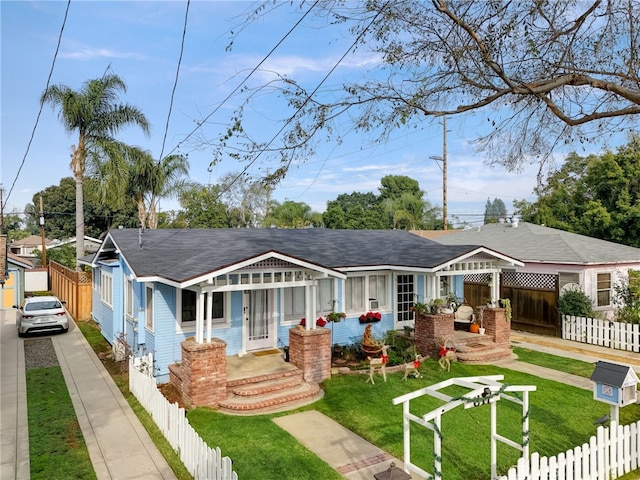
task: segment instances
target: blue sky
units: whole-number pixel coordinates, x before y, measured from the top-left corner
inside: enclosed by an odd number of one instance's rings
[[[84,81],[101,76],[108,66],[127,83],[128,91],[121,99],[142,109],[152,126],[150,139],[133,129],[125,131],[120,139],[160,155],[180,50],[186,2],[154,1],[72,1],[51,81],[79,89]],[[252,7],[252,2],[191,1],[182,63],[164,149],[166,155],[193,130],[198,120],[211,113],[280,40],[302,13],[283,9],[251,25],[238,36],[231,51],[226,51],[231,31]],[[417,180],[431,204],[442,205],[442,172],[431,156],[443,156],[442,126],[436,118],[411,131],[397,130],[386,144],[374,144],[369,137],[351,135],[343,145],[323,145],[314,158],[293,167],[285,180],[273,191],[273,199],[305,202],[317,211],[325,211],[327,201],[342,193],[377,191],[380,179],[386,175],[407,175]],[[0,177],[6,195],[13,186],[38,114],[40,95],[45,89],[67,3],[60,1],[1,1],[2,90],[1,165]],[[483,212],[487,198],[501,198],[510,210],[514,198],[531,200],[538,166],[528,165],[521,174],[508,173],[499,168],[488,168],[470,143],[487,115],[449,118],[447,124],[448,189],[448,216],[458,215],[461,220],[476,221]],[[22,210],[33,194],[69,175],[70,147],[77,139],[65,133],[55,113],[48,104],[43,110],[29,152],[4,211]],[[274,71],[312,85],[321,79],[350,45],[348,37],[336,38],[319,29],[301,28],[288,38],[248,83],[255,86],[273,78]],[[192,179],[204,184],[215,183],[227,172],[239,172],[244,166],[228,158],[208,171],[211,149],[190,147],[188,151]],[[285,116],[282,97],[264,92],[257,107],[248,114],[247,121],[269,138],[282,126],[275,121]],[[361,52],[346,59],[330,81],[337,85],[343,79],[360,77],[379,60],[374,56]],[[233,99],[221,106],[205,127],[191,138],[213,138],[222,130],[237,105]],[[278,166],[262,158],[248,172],[257,176]],[[161,209],[177,208],[176,201],[162,201]]]

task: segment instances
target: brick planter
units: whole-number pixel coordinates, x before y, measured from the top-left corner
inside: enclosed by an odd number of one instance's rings
[[[308,330],[301,328],[293,328],[289,330],[289,351],[290,363],[303,371],[303,377],[306,382],[320,383],[331,376],[331,331],[326,328],[317,328],[313,330]]]
[[[415,341],[417,350],[422,356],[438,359],[440,347],[442,344],[442,339],[453,338],[454,334],[454,314],[438,314],[434,315],[428,314],[417,314],[415,321]]]
[[[483,323],[486,330],[485,333],[493,339],[494,343],[501,347],[508,349],[510,348],[510,336],[511,326],[510,322],[506,320],[504,308],[485,308],[483,316]]]
[[[204,406],[215,407],[227,397],[226,378],[226,342],[215,338],[209,343],[197,344],[193,338],[189,338],[181,343],[182,357],[182,362],[180,374],[183,401],[189,407]]]

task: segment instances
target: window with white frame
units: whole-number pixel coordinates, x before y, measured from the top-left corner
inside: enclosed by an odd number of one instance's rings
[[[597,273],[597,306],[600,307],[611,306],[611,287],[612,289],[611,273]]]
[[[131,279],[127,278],[125,282],[125,313],[127,317],[132,319],[134,310],[133,305],[134,296],[133,291],[133,282]]]
[[[579,272],[558,272],[558,284],[559,282],[558,288],[561,289],[566,285],[571,284],[575,284],[580,285]]]
[[[345,282],[345,293],[344,297],[345,309],[348,312],[361,312],[371,310],[384,310],[389,308],[389,286],[390,284],[388,275],[380,274],[368,274],[368,275],[348,277]]]
[[[100,297],[102,302],[110,306],[112,305],[113,297],[113,283],[112,276],[105,272],[101,272],[100,287]]]
[[[368,298],[370,302],[376,302],[377,308],[384,309],[388,309],[389,299],[389,279],[388,275],[369,275],[369,287]],[[372,304],[368,305],[371,307]]]
[[[185,327],[191,325],[195,325],[198,313],[198,305],[202,297],[203,301],[203,310],[204,314],[203,319],[206,322],[208,314],[208,306],[211,301],[211,319],[213,324],[225,323],[225,296],[224,292],[208,292],[201,296],[199,292],[185,289],[181,291],[180,300],[181,326]]]
[[[94,274],[96,273],[95,269],[93,275],[92,273],[93,287],[94,291],[98,292],[100,291],[101,283],[100,281],[102,272],[103,271],[99,270],[100,274],[100,275]]]
[[[294,322],[300,321],[305,315],[305,287],[292,287],[283,289],[283,296],[282,303],[285,321]],[[327,314],[333,310],[336,297],[334,288],[335,282],[333,279],[319,279],[316,291],[316,316],[322,316]]]
[[[316,302],[317,312],[320,314],[326,314],[330,312],[334,309],[336,298],[334,291],[334,287],[335,281],[332,279],[319,279],[316,291]]]
[[[305,316],[305,287],[292,287],[283,289],[283,308],[284,316],[286,321],[292,321],[299,320]]]
[[[153,330],[154,326],[154,290],[152,286],[146,286],[145,291],[145,325],[148,330]]]

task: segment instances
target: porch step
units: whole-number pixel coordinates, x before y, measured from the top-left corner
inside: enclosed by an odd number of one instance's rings
[[[285,384],[293,379],[284,379],[282,380],[271,380],[264,382],[256,382],[252,388],[239,387],[241,394],[229,393],[227,399],[219,404],[220,410],[225,413],[239,415],[253,415],[295,408],[314,401],[322,397],[323,393],[318,384],[313,384],[300,381],[297,385],[281,388]],[[256,394],[246,394],[253,390]]]
[[[227,388],[228,393],[239,396],[253,396],[260,395],[277,391],[296,387],[303,383],[302,372],[298,369],[288,372],[284,372],[271,375],[265,375],[258,377],[243,379],[239,381],[233,381],[228,383]]]
[[[495,361],[510,358],[517,358],[510,349],[502,347],[487,339],[478,339],[474,341],[456,342],[456,348],[457,360],[462,363],[479,364],[491,363]]]

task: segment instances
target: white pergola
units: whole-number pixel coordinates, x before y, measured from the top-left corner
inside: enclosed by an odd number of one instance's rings
[[[529,458],[529,403],[528,392],[536,390],[536,386],[528,386],[506,385],[498,382],[504,379],[504,375],[491,375],[448,379],[432,386],[420,389],[393,399],[393,405],[403,404],[403,416],[404,468],[407,473],[415,473],[426,478],[442,479],[442,426],[441,419],[443,414],[461,405],[466,409],[488,404],[491,408],[491,479],[497,478],[497,442],[499,441],[521,451],[524,458]],[[410,425],[412,421],[429,429],[434,432],[434,475],[411,463],[410,434]],[[497,433],[497,401],[502,398],[522,406],[522,440],[520,444]],[[410,401],[426,394],[447,402],[446,404],[420,417],[410,412]],[[462,396],[455,398],[438,391],[449,386],[457,386],[469,388],[470,392]],[[522,399],[507,394],[507,392],[522,392]]]

